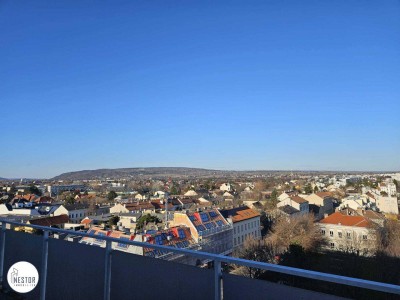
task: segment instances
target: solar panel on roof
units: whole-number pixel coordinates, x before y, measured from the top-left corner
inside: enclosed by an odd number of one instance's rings
[[[213,219],[215,217],[218,216],[216,212],[214,211],[210,211],[209,214]]]
[[[223,222],[221,220],[217,220],[216,222],[218,226],[223,226]]]
[[[205,229],[206,228],[202,225],[198,225],[197,227],[196,225],[196,229],[199,231],[204,231]]]
[[[157,235],[156,237],[155,235],[155,242],[159,245],[163,245],[163,240],[161,235]]]
[[[211,223],[206,223],[204,224],[207,229],[211,229],[212,227]]]
[[[209,217],[208,214],[204,213],[200,213],[201,218],[202,222],[208,222],[209,221]]]
[[[179,238],[183,239],[187,237],[186,236],[185,233],[183,229],[178,229]]]
[[[196,221],[196,219],[194,215],[190,215],[189,218],[191,221]]]

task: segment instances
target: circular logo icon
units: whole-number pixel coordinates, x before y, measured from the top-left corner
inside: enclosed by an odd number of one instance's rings
[[[31,291],[35,288],[38,283],[39,277],[38,272],[35,266],[28,262],[24,261],[20,261],[12,265],[8,271],[7,277],[8,283],[13,290],[19,293],[27,293]]]

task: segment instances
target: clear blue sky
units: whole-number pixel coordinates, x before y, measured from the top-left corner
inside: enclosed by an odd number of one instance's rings
[[[178,166],[232,169],[400,170],[400,2],[396,0],[368,1],[351,0],[333,1],[73,1],[16,1],[2,0],[0,4],[0,76],[1,128],[0,177],[51,177],[67,171],[102,168],[160,166]]]

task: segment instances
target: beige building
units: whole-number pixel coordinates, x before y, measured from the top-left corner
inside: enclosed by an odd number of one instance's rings
[[[347,215],[346,213],[336,212],[318,222],[321,229],[321,233],[328,241],[327,248],[336,251],[343,251],[362,254],[367,256],[375,254],[375,231],[373,228],[372,224],[366,217],[358,215]]]
[[[260,220],[260,213],[246,206],[236,208],[223,210],[220,211],[222,215],[226,218],[229,223],[233,225],[233,247],[236,248],[243,245],[244,241],[249,238],[261,239]]]

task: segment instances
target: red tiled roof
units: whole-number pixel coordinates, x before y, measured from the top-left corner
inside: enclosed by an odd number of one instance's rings
[[[308,201],[301,197],[296,195],[297,196],[291,196],[290,199],[299,204],[305,203],[308,202]]]
[[[66,223],[68,223],[69,220],[68,215],[65,214],[61,215],[52,217],[48,217],[36,219],[29,220],[29,223],[33,225],[46,226],[51,226],[58,225]]]
[[[347,226],[366,227],[369,225],[368,219],[362,216],[353,216],[345,215],[339,212],[336,212],[321,220],[320,223],[327,224],[331,224]]]
[[[93,220],[88,218],[87,219],[83,219],[81,222],[81,224],[89,224],[93,222]]]
[[[332,193],[328,192],[317,192],[316,195],[322,198],[328,197],[332,197]]]
[[[238,222],[257,217],[261,216],[260,215],[257,211],[247,207],[248,206],[245,206],[236,208],[232,209],[226,210],[221,211],[221,214],[226,217],[230,217],[231,215],[232,220],[234,223]]]

